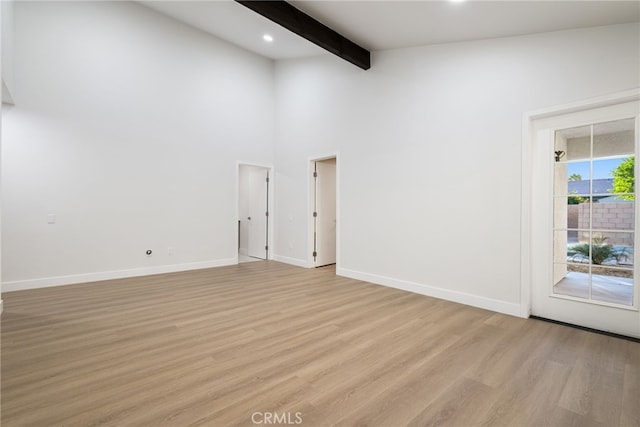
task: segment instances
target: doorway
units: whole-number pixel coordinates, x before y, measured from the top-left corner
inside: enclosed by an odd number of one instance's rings
[[[248,262],[269,259],[269,206],[270,180],[271,170],[267,167],[244,164],[239,164],[238,170],[238,262]]]
[[[337,260],[337,156],[311,160],[311,204],[312,237],[311,266],[319,267],[336,264]]]
[[[531,225],[530,245],[531,273],[531,315],[627,336],[640,337],[638,269],[634,261],[634,250],[638,242],[638,209],[635,200],[635,182],[639,173],[633,161],[639,150],[640,101],[623,101],[602,106],[592,106],[544,116],[531,122],[531,166],[532,178],[530,211]]]

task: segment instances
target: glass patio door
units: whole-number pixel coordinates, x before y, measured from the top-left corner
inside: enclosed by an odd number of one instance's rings
[[[547,318],[630,336],[640,337],[640,316],[638,310],[638,282],[635,256],[637,219],[635,197],[635,182],[638,172],[634,162],[638,148],[638,102],[571,114],[536,124],[534,169],[538,176],[535,185],[533,211],[533,238],[536,248],[532,289],[532,314]]]
[[[556,130],[554,136],[554,266],[553,295],[593,302],[627,306],[634,306],[635,178],[635,118],[617,120],[565,129]]]

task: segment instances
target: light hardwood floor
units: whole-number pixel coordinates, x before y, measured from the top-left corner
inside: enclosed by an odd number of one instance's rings
[[[536,320],[522,319],[335,276],[335,268],[304,269],[273,262],[255,262],[214,269],[8,293],[3,295],[5,311],[2,317],[2,426],[211,426],[252,425],[252,420],[265,426],[263,413],[290,414],[286,420],[304,426],[427,426],[640,425],[640,344]]]

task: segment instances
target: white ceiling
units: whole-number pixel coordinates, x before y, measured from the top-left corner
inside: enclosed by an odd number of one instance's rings
[[[290,2],[296,7],[370,51],[434,44],[510,36],[640,21],[640,1],[524,1],[520,0],[502,1],[471,0],[459,3],[447,1],[328,1],[305,0]],[[322,49],[275,24],[234,1],[199,1],[141,1],[144,5],[249,50],[273,59],[279,59],[311,56],[326,53]],[[267,32],[274,37],[273,43],[267,43],[261,38]]]

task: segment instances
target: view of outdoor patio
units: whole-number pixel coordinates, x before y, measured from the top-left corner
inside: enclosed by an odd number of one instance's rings
[[[632,306],[634,301],[635,181],[635,119],[626,119],[558,131],[555,138],[554,205],[554,294],[568,296],[592,301]]]

